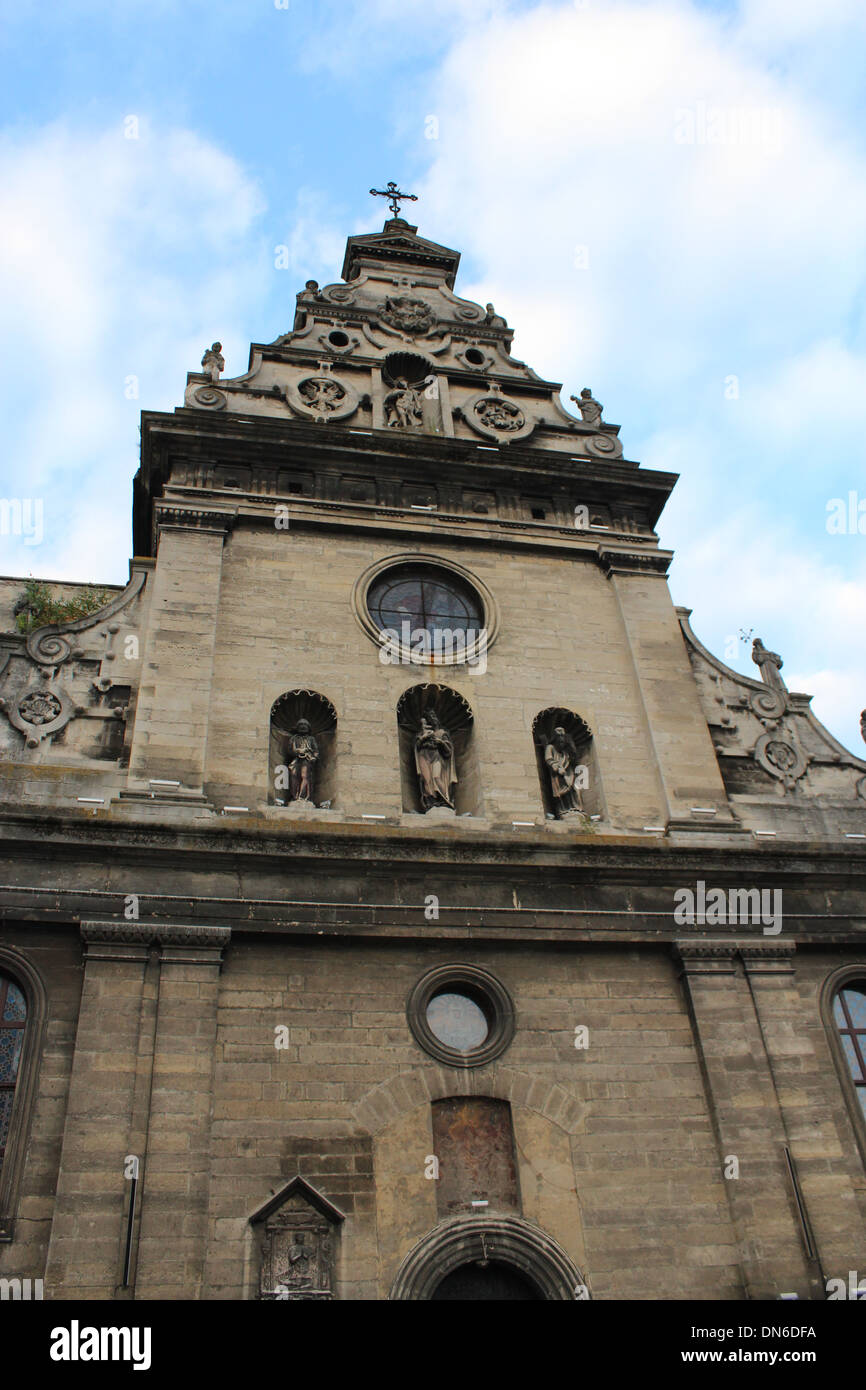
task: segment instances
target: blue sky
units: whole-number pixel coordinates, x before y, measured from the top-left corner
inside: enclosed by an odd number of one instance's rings
[[[44,498],[44,539],[0,535],[0,573],[119,583],[126,579],[140,409],[174,409],[206,343],[221,338],[230,375],[246,369],[249,341],[270,341],[291,324],[295,293],[306,278],[337,279],[346,235],[381,225],[386,210],[367,195],[393,178],[422,197],[411,211],[423,234],[462,249],[461,293],[496,305],[516,331],[514,353],[573,393],[588,384],[621,428],[627,457],[682,475],[659,534],[677,553],[670,582],[675,600],[691,607],[697,636],[737,668],[756,675],[737,632],[751,629],[784,657],[789,687],[814,694],[816,712],[846,745],[862,753],[857,716],[866,703],[866,324],[866,6],[862,0],[549,0],[84,0],[0,2],[0,301],[4,306],[0,496]],[[828,532],[828,504],[863,501],[863,531]],[[290,270],[275,269],[275,247],[290,247]]]

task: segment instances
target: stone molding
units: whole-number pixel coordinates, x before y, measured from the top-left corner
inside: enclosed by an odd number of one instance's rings
[[[85,946],[85,955],[87,960],[146,961],[151,949],[159,949],[164,964],[218,964],[231,939],[231,929],[227,927],[176,924],[160,925],[152,923],[81,921],[80,933]]]
[[[389,1295],[391,1300],[429,1301],[442,1279],[460,1266],[470,1263],[485,1263],[490,1260],[505,1264],[525,1275],[537,1289],[545,1301],[570,1301],[588,1297],[588,1289],[580,1271],[559,1244],[541,1228],[519,1218],[490,1215],[459,1217],[441,1223],[413,1247],[402,1262]]]

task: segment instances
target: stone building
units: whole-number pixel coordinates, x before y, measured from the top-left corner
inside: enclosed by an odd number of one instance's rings
[[[565,409],[558,386],[513,357],[507,321],[454,291],[459,258],[395,214],[378,234],[349,237],[341,282],[305,285],[289,333],[251,348],[249,371],[226,380],[220,344],[207,351],[175,413],[143,412],[129,583],[88,616],[20,632],[22,579],[0,581],[0,1154],[0,1277],[44,1279],[46,1297],[139,1299],[824,1298],[826,1280],[863,1267],[866,1238],[866,761],[842,748],[783,681],[779,656],[755,642],[756,679],[739,676],[704,649],[670,598],[656,524],[676,478],[625,459],[618,432],[588,389]]]

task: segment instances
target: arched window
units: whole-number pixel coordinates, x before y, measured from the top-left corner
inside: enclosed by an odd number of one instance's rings
[[[866,975],[862,978],[849,980],[836,991],[833,1002],[833,1019],[845,1061],[853,1084],[855,1096],[862,1119],[866,1122]]]
[[[25,997],[18,985],[8,975],[0,974],[0,1172],[3,1165],[10,1129],[16,1089],[18,1083],[27,1014]]]

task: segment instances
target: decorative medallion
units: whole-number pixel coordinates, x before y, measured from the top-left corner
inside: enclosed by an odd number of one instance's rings
[[[522,429],[527,421],[522,410],[514,404],[497,396],[492,396],[477,402],[474,408],[475,414],[486,427],[497,432],[513,433]]]
[[[316,413],[327,413],[337,410],[345,399],[346,395],[345,389],[336,381],[328,377],[307,378],[299,384],[299,392],[309,404]]]
[[[783,730],[777,729],[761,736],[756,743],[753,755],[755,759],[763,769],[782,783],[786,789],[791,790],[807,770],[807,760],[799,749],[785,734]]]
[[[286,398],[292,410],[301,415],[320,421],[325,421],[345,418],[354,413],[360,403],[358,394],[352,386],[327,372],[306,377],[286,387]]]
[[[59,717],[62,711],[61,701],[52,692],[34,691],[25,696],[18,706],[18,714],[26,723],[37,726],[49,723]]]
[[[410,336],[420,336],[429,334],[435,325],[436,317],[432,308],[423,300],[406,296],[386,298],[385,305],[379,316],[383,322],[398,331]]]
[[[60,731],[72,717],[84,711],[62,690],[39,689],[21,692],[18,697],[10,700],[0,697],[0,710],[6,713],[11,725],[23,734],[27,748],[36,748],[43,739]]]
[[[501,444],[528,437],[535,427],[536,421],[513,401],[504,396],[498,386],[493,384],[483,393],[472,398],[462,406],[461,412],[467,424],[485,438]]]
[[[224,393],[212,386],[200,386],[193,391],[193,398],[197,404],[203,407],[217,410],[226,408],[227,398]]]

